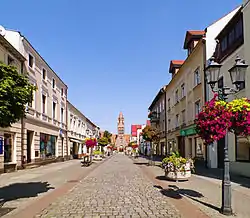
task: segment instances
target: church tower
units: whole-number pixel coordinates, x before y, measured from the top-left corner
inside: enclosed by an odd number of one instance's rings
[[[122,113],[121,111],[118,117],[117,129],[118,133],[115,145],[118,149],[118,150],[123,151],[127,145],[127,143],[124,136],[125,132],[124,123],[124,117]]]

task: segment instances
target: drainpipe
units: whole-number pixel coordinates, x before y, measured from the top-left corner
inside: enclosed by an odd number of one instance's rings
[[[203,44],[203,68],[204,72],[203,76],[204,75],[203,79],[204,87],[203,85],[204,91],[204,101],[206,102],[210,99],[207,99],[207,93],[208,95],[207,90],[206,77],[205,75],[206,61],[207,63],[206,58],[207,58],[206,55],[206,40],[204,39],[202,40]],[[206,146],[205,153],[205,167],[208,168],[208,146]]]
[[[68,102],[67,98],[68,92],[68,88],[65,90],[67,90],[66,99],[66,146],[67,150],[66,155],[67,153],[67,159],[69,159],[69,153],[68,144],[69,146],[68,139]]]
[[[164,110],[165,115],[164,113],[165,119],[165,148],[166,150],[165,155],[167,155],[168,151],[168,146],[167,141],[168,143],[167,137],[168,139],[167,132],[167,99],[166,90],[166,86],[164,89],[164,106],[165,112]]]
[[[24,116],[22,117],[21,118],[21,167],[24,168],[25,168],[24,165],[26,162],[26,157],[24,155],[24,138],[25,130],[24,132],[25,125],[24,118],[25,120]],[[21,65],[21,74],[23,74],[23,66],[24,62],[22,60]]]

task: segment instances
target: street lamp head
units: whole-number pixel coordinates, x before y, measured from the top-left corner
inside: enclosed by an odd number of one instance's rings
[[[215,85],[218,81],[220,74],[220,69],[222,65],[221,65],[216,62],[215,61],[214,57],[212,57],[211,56],[210,61],[209,65],[206,67],[205,71],[207,83],[208,84],[210,85],[212,89],[213,89]]]
[[[233,84],[235,85],[237,89],[239,88],[240,84],[244,83],[245,81],[245,76],[248,65],[244,63],[246,62],[237,56],[235,62],[234,66],[230,69],[229,70],[230,75],[232,83]]]
[[[89,129],[88,130],[87,128],[86,133],[89,134]]]

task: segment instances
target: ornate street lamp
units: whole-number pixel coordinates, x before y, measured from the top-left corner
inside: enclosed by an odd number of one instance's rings
[[[87,136],[89,133],[89,129],[86,130]]]
[[[235,94],[239,89],[241,84],[245,82],[245,76],[248,65],[246,65],[244,60],[243,62],[238,56],[235,61],[236,62],[234,66],[230,69],[227,71],[229,71],[232,83],[233,84],[235,85],[236,89],[233,89],[225,86],[221,87],[216,90],[214,89],[215,85],[218,81],[220,76],[220,69],[222,65],[219,64],[214,61],[214,58],[211,58],[210,63],[206,69],[205,70],[207,82],[211,87],[213,91],[217,92],[222,100],[226,101],[228,95],[233,94]],[[225,215],[232,215],[231,193],[231,189],[230,172],[229,167],[230,161],[229,163],[228,148],[228,134],[227,132],[225,137],[224,156],[224,166],[223,170],[222,189],[222,201],[221,212]]]

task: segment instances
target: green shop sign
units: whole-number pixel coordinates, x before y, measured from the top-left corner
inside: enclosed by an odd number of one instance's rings
[[[183,136],[195,135],[197,133],[194,125],[193,127],[186,129],[184,129],[180,130],[180,135]]]

